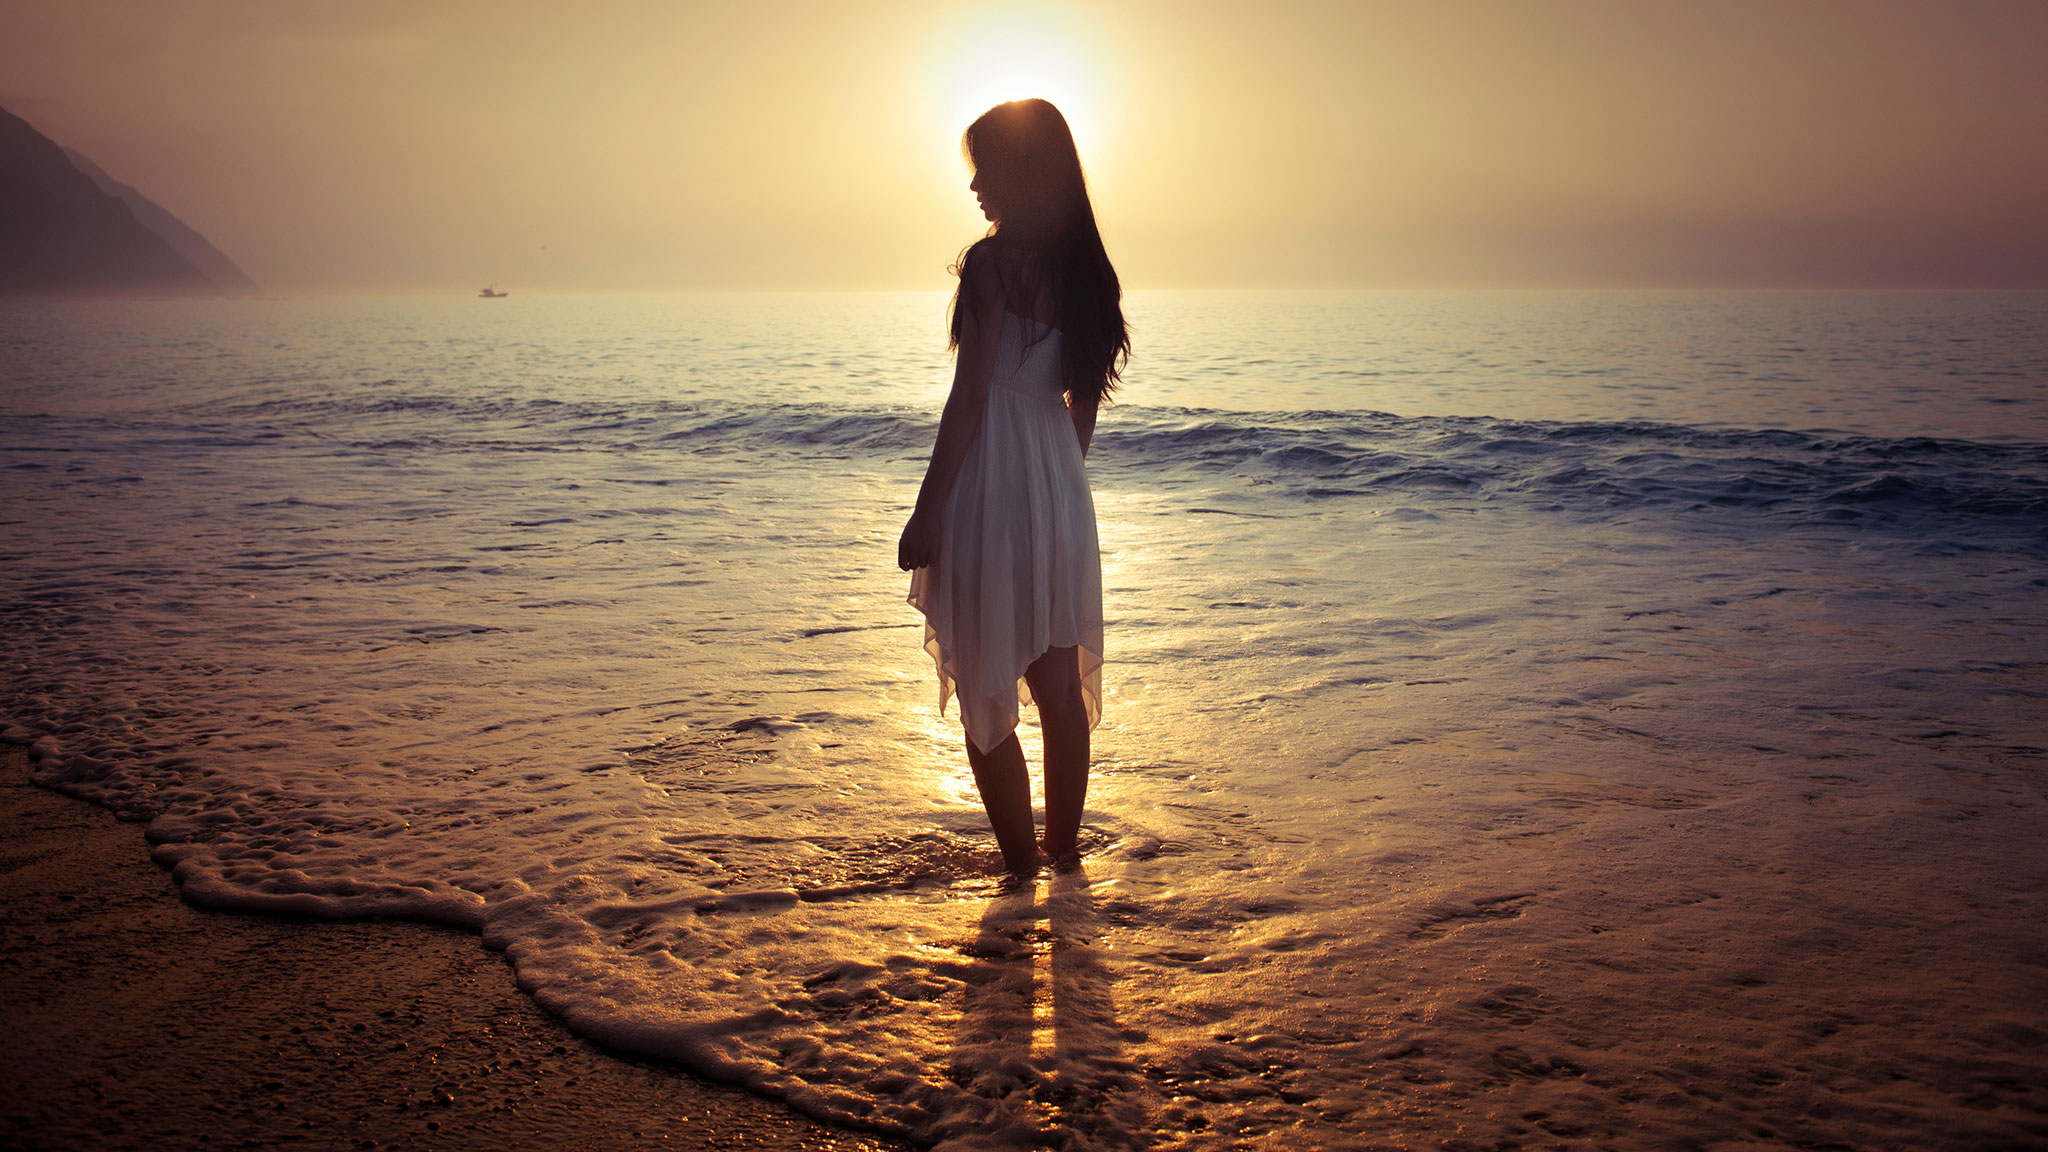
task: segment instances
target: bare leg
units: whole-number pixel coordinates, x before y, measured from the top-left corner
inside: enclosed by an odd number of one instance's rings
[[[967,743],[968,758],[982,799],[1007,868],[1014,874],[1027,877],[1035,873],[1039,863],[1038,850],[1034,840],[1034,829],[1026,765],[1019,741],[1014,734],[986,755],[977,750],[970,739]]]
[[[1044,740],[1046,816],[1043,847],[1047,855],[1056,858],[1074,853],[1085,804],[1090,758],[1090,733],[1080,674],[1078,648],[1050,648],[1027,668],[1026,679],[1038,708]]]

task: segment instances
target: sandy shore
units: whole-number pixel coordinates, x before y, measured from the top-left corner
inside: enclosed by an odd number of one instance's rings
[[[209,1147],[508,1149],[883,1149],[901,1146],[816,1125],[766,1101],[662,1067],[615,1056],[579,1039],[518,991],[506,964],[467,932],[408,922],[328,922],[206,912],[182,903],[168,875],[150,862],[140,826],[119,823],[105,810],[34,787],[23,749],[0,745],[0,801],[6,832],[0,887],[0,1036],[0,1145],[36,1149],[171,1149]]]

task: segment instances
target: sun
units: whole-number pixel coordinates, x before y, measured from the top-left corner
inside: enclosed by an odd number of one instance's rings
[[[1014,5],[980,10],[965,17],[938,44],[941,99],[933,102],[943,117],[942,129],[955,148],[964,127],[989,107],[1010,100],[1035,97],[1051,101],[1066,117],[1084,161],[1101,142],[1097,77],[1092,40],[1078,19],[1058,9],[1021,10]]]

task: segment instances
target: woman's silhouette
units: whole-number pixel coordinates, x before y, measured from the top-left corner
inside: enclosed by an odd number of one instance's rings
[[[937,660],[942,704],[957,694],[972,768],[1006,865],[1015,874],[1030,875],[1038,866],[1026,766],[1015,731],[1021,703],[1037,704],[1045,745],[1045,853],[1056,860],[1074,854],[1086,794],[1091,732],[1101,712],[1102,619],[1100,568],[1093,508],[1083,463],[1101,401],[1114,387],[1130,348],[1117,278],[1101,242],[1072,135],[1055,106],[1035,98],[998,105],[977,118],[962,137],[975,193],[992,228],[962,256],[951,314],[951,347],[957,351],[956,373],[916,507],[899,544],[899,564],[914,571],[909,599],[926,616],[925,647]]]

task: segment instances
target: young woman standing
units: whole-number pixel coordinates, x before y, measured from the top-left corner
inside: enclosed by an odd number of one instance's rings
[[[899,543],[899,565],[913,574],[909,599],[926,617],[925,648],[937,660],[941,705],[958,696],[970,763],[1006,865],[1014,874],[1029,875],[1039,866],[1026,765],[1015,730],[1023,702],[1037,706],[1046,751],[1044,853],[1055,861],[1075,854],[1087,786],[1091,732],[1100,717],[1103,616],[1095,517],[1084,465],[1100,404],[1115,386],[1130,348],[1119,283],[1102,244],[1070,129],[1054,105],[1036,98],[997,105],[978,118],[962,137],[975,194],[992,228],[960,259],[949,344],[957,353],[955,376],[915,509]]]

